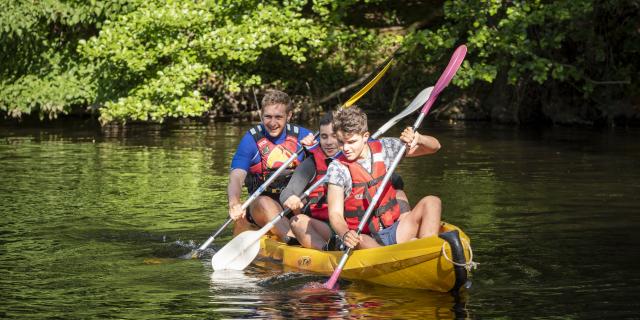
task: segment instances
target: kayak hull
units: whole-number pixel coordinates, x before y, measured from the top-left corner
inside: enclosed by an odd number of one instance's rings
[[[430,290],[444,292],[455,290],[457,286],[455,266],[450,262],[453,255],[449,243],[437,236],[426,238],[389,246],[353,251],[340,276],[350,280],[360,280],[391,287]],[[289,246],[270,237],[266,236],[261,239],[260,255],[280,261],[287,267],[325,275],[331,275],[342,257],[342,251],[322,251],[295,246]],[[464,247],[459,256],[464,255],[466,262],[470,257],[469,247],[470,241],[465,233],[454,225],[442,223],[442,232],[457,230]],[[463,270],[466,280],[466,269],[458,268]],[[447,256],[443,256],[443,246]],[[458,282],[462,276],[458,273]]]

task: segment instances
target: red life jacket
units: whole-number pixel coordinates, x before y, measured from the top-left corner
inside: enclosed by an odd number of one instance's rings
[[[344,216],[350,230],[356,230],[368,207],[370,202],[375,194],[386,173],[386,168],[384,162],[384,154],[381,142],[378,140],[372,140],[367,143],[371,151],[372,170],[371,174],[356,161],[349,162],[343,154],[337,159],[348,168],[350,172],[352,180],[352,190],[350,195],[345,199],[344,210]],[[389,182],[385,188],[375,208],[369,221],[363,228],[362,233],[367,234],[376,233],[384,228],[391,226],[400,217],[400,209],[396,197],[396,191]]]
[[[309,199],[307,205],[310,211],[310,215],[314,218],[324,221],[329,221],[328,212],[328,205],[326,200],[327,190],[327,184],[323,184],[311,192],[308,198]],[[314,184],[325,176],[328,167],[327,160],[332,160],[326,156],[320,146],[318,144],[318,147],[310,151],[314,159],[316,170],[316,175],[314,179],[310,184]]]
[[[285,140],[280,144],[275,144],[268,139],[261,124],[249,130],[256,143],[261,159],[259,163],[252,165],[248,172],[258,180],[253,182],[258,186],[267,180],[268,176],[282,166],[282,164],[296,152],[299,144],[298,135],[300,130],[298,126],[287,124],[285,129],[286,133]],[[295,168],[299,165],[300,162],[297,157],[282,174],[270,185],[269,189],[273,192],[277,192],[285,187]]]

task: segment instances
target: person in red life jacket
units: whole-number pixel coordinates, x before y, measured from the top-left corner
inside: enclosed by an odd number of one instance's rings
[[[330,223],[345,245],[352,248],[361,249],[403,243],[414,239],[438,235],[440,227],[441,203],[439,197],[431,196],[423,197],[411,211],[402,214],[395,190],[391,184],[387,185],[374,210],[370,220],[366,224],[359,237],[355,231],[393,159],[404,143],[408,145],[406,156],[413,157],[436,153],[440,148],[440,143],[433,137],[416,133],[409,127],[402,132],[400,138],[383,138],[379,140],[369,140],[369,134],[366,114],[355,106],[336,113],[333,124],[336,135],[342,150],[342,155],[330,164],[327,169],[328,182],[327,195]]]
[[[292,231],[297,239],[304,247],[322,250],[336,250],[336,235],[329,223],[329,213],[326,199],[327,185],[323,185],[312,192],[305,203],[298,197],[310,186],[325,176],[328,166],[340,152],[339,144],[333,129],[333,113],[329,112],[322,117],[319,123],[320,127],[320,139],[319,144],[309,150],[312,156],[306,158],[296,169],[289,183],[280,195],[280,201],[284,207],[291,208],[296,215],[290,220]],[[403,183],[400,176],[393,174],[392,183],[397,192],[397,197],[401,205],[401,212],[408,212],[410,209],[406,195],[403,191]]]
[[[338,142],[332,128],[332,113],[328,113],[320,119],[320,143],[310,150],[310,154],[295,171],[289,183],[280,195],[280,201],[284,207],[291,208],[295,215],[290,221],[291,230],[299,242],[305,247],[320,249],[324,248],[332,235],[332,231],[328,224],[328,212],[325,199],[326,189],[325,184],[312,191],[305,204],[299,197],[308,187],[324,177],[328,165],[339,150]]]
[[[229,216],[236,222],[234,234],[240,230],[249,228],[249,223],[259,227],[272,220],[282,209],[278,200],[280,192],[287,184],[296,166],[302,161],[303,153],[273,182],[269,186],[257,199],[252,202],[247,211],[241,209],[241,189],[244,181],[250,195],[256,190],[268,179],[269,175],[275,171],[289,158],[293,155],[302,143],[309,145],[314,145],[313,134],[304,128],[288,123],[292,116],[292,105],[290,97],[282,91],[271,90],[262,98],[261,115],[261,123],[247,131],[240,143],[232,160],[227,193],[228,193]],[[284,218],[277,223],[272,231],[283,241],[288,242],[294,238],[290,230],[288,219]]]

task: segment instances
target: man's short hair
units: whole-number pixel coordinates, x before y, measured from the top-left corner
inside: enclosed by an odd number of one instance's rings
[[[261,108],[272,105],[278,104],[282,104],[286,106],[286,112],[288,113],[292,111],[292,104],[291,99],[287,93],[277,90],[269,90],[264,96],[261,104]]]
[[[333,121],[333,112],[326,112],[321,118],[319,122],[319,126],[323,126],[331,124]]]
[[[368,132],[367,116],[359,107],[354,106],[337,111],[334,115],[333,124],[333,132],[341,131],[348,134],[363,134]]]

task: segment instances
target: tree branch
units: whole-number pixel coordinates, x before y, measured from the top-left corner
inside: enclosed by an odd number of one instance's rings
[[[372,73],[367,73],[358,79],[354,82],[335,91],[321,98],[315,103],[320,104],[321,104],[326,102],[339,96],[339,95],[344,93],[360,85],[361,84],[370,77]]]

